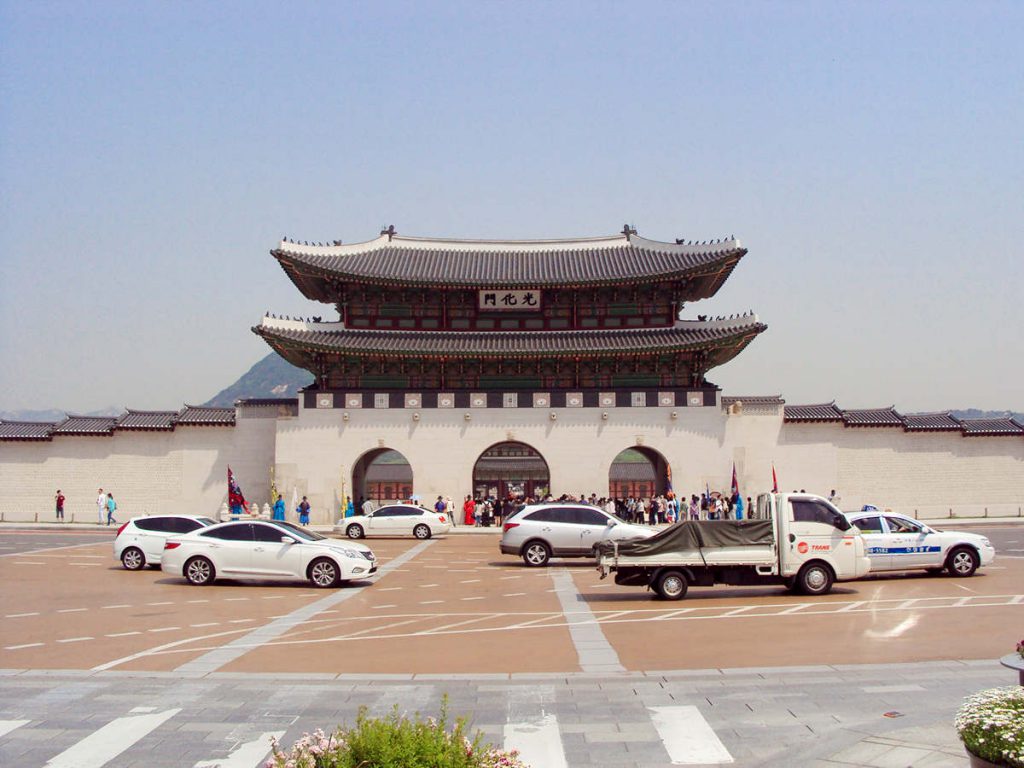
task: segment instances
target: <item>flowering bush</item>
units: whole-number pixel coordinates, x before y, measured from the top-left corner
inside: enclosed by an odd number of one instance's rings
[[[369,718],[365,707],[360,709],[355,726],[350,728],[339,727],[331,735],[319,730],[305,734],[293,744],[290,750],[284,750],[275,740],[272,757],[265,763],[265,768],[528,768],[519,760],[517,751],[506,752],[482,741],[482,734],[477,733],[472,740],[467,736],[465,718],[458,718],[449,728],[446,697],[442,702],[440,717],[421,719],[418,714],[411,720],[398,714],[397,705],[386,718]]]
[[[960,737],[970,752],[991,762],[1016,768],[1024,768],[1024,687],[1015,686],[982,691],[967,697],[956,716],[954,723]]]

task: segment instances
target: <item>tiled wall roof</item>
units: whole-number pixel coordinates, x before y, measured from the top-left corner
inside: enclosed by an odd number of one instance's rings
[[[56,425],[51,434],[56,435],[111,435],[118,421],[118,417],[96,417],[68,415],[66,420]]]
[[[908,414],[903,416],[906,431],[962,431],[961,423],[948,412]]]
[[[235,408],[218,408],[186,405],[177,418],[177,425],[202,426],[233,426],[235,422]]]
[[[890,406],[890,408],[842,410],[843,422],[848,426],[864,426],[868,427],[887,426],[903,426],[903,418]]]
[[[6,421],[0,421],[0,440],[49,440],[56,423],[46,422]]]
[[[999,418],[995,419],[965,419],[961,421],[964,436],[978,436],[1017,435],[1024,435],[1024,426],[1011,418]]]
[[[804,405],[785,405],[784,412],[784,422],[829,422],[834,421],[839,422],[843,420],[842,412],[833,402],[824,404]]]
[[[178,415],[178,411],[134,411],[130,409],[118,421],[116,426],[117,430],[136,430],[169,431],[173,430]]]

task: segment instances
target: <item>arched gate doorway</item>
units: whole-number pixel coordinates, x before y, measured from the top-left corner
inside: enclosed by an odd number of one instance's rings
[[[540,453],[525,443],[505,442],[492,446],[481,454],[473,468],[473,490],[476,497],[493,496],[500,499],[510,496],[524,498],[540,499],[548,494],[550,487],[550,475],[547,463]]]
[[[668,462],[661,453],[648,447],[634,446],[619,453],[612,462],[609,472],[609,491],[611,498],[641,497],[646,498],[667,493],[670,485],[670,471]]]
[[[367,452],[354,465],[352,478],[353,496],[356,503],[361,496],[381,503],[408,500],[413,494],[413,473],[411,465],[401,453],[392,449],[382,448]]]

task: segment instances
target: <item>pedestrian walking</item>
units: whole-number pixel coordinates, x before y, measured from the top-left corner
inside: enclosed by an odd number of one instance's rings
[[[106,519],[107,509],[107,497],[102,488],[98,488],[98,496],[96,501],[98,513],[98,524],[103,525]]]
[[[114,514],[117,508],[112,492],[107,494],[106,505],[107,516],[106,519],[106,525],[116,524],[119,522],[114,518]]]
[[[60,489],[58,489],[55,496],[56,514],[56,518],[59,522],[64,520],[64,506],[65,498]]]
[[[457,526],[457,515],[450,496],[445,496],[445,503],[448,514],[452,528]]]

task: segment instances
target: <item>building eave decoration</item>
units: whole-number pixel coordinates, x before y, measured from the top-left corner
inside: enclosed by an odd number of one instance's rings
[[[633,233],[602,237],[562,240],[463,240],[407,237],[385,232],[373,241],[351,244],[310,244],[283,240],[271,253],[303,294],[312,300],[333,302],[332,285],[350,283],[387,286],[449,288],[563,288],[660,283],[696,279],[689,301],[714,295],[746,252],[739,240],[733,237],[713,241],[668,243],[645,239]]]

